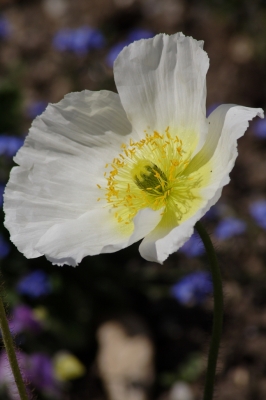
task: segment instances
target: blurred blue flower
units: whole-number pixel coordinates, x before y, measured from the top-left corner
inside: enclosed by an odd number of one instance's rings
[[[111,69],[113,66],[113,64],[118,55],[122,50],[124,47],[137,40],[144,39],[152,38],[154,35],[151,31],[139,28],[135,28],[127,35],[126,39],[113,45],[109,51],[106,57],[106,63]]]
[[[218,206],[217,205],[213,205],[204,215],[203,218],[210,221],[216,220],[220,215],[220,211]]]
[[[90,28],[91,27],[85,26],[77,29],[76,29],[75,33],[72,38],[72,42],[71,47],[72,45],[72,51],[78,54],[84,54],[91,50],[92,49],[98,49],[103,47],[105,43],[105,40],[102,34],[99,30]]]
[[[215,103],[213,104],[212,104],[207,108],[206,113],[207,118],[220,104],[221,103]]]
[[[44,271],[40,270],[34,270],[36,271],[32,272],[25,276],[18,282],[16,287],[18,292],[19,293],[23,295],[27,295],[32,298],[37,298],[44,295],[48,295],[51,291],[52,289],[51,284],[47,275]]]
[[[35,101],[30,104],[29,105],[26,110],[26,115],[29,117],[27,118],[33,119],[42,114],[45,110],[48,104],[47,102],[43,101]]]
[[[105,39],[101,32],[97,29],[92,28],[88,26],[84,26],[76,29],[72,29],[68,28],[58,31],[55,35],[53,39],[53,46],[59,51],[71,51],[79,55],[87,54],[90,50],[102,48],[105,44]]]
[[[184,254],[188,257],[190,258],[200,256],[204,254],[205,253],[205,249],[203,244],[200,238],[197,233],[194,233],[190,238],[179,250],[180,252]]]
[[[25,331],[29,331],[35,333],[37,333],[41,331],[41,324],[36,318],[32,310],[29,306],[25,305],[19,305],[14,308],[9,323],[9,327],[12,333],[13,334],[17,334]]]
[[[198,272],[194,272],[185,276],[178,281],[171,289],[171,294],[179,303],[184,304],[200,304],[204,302],[204,301],[213,290],[213,286],[210,272],[199,271]]]
[[[65,28],[66,29],[62,29],[55,34],[53,40],[53,45],[57,51],[58,50],[60,51],[64,51],[71,50],[69,49],[72,38],[73,32],[73,30]]]
[[[0,39],[3,39],[8,37],[12,30],[11,25],[9,21],[6,17],[2,16],[0,16]]]
[[[13,157],[17,152],[24,142],[24,138],[21,137],[4,134],[0,134],[0,155],[4,155],[9,157]]]
[[[253,131],[256,137],[263,139],[266,139],[266,118],[262,118],[264,119],[259,119],[253,123],[252,127],[253,129]]]
[[[215,236],[219,239],[228,239],[240,234],[244,233],[246,230],[246,223],[243,221],[239,219],[232,217],[227,217],[219,222],[214,231]]]
[[[266,230],[266,200],[260,200],[252,203],[249,208],[250,213],[252,217],[253,217],[257,224],[259,226]]]
[[[0,184],[0,207],[4,206],[3,205],[3,196],[5,188],[5,184],[1,183]]]
[[[143,39],[148,39],[153,37],[154,35],[155,34],[151,31],[146,29],[140,28],[133,28],[129,33],[127,37],[127,40],[131,43],[138,40]]]
[[[1,233],[0,234],[0,259],[2,259],[8,256],[9,252],[10,254],[11,247],[9,243],[9,242],[6,241]]]
[[[128,41],[124,40],[126,41],[122,41],[112,46],[108,53],[106,57],[106,63],[111,69],[113,66],[113,64],[118,55],[123,49],[123,48],[129,44]]]

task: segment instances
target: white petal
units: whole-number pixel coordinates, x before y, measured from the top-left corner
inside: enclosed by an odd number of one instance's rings
[[[178,129],[177,133],[180,138],[188,143],[197,139],[200,143],[200,148],[207,130],[205,102],[206,98],[206,74],[209,64],[208,56],[202,48],[202,43],[178,33],[170,36],[163,34],[158,35],[153,38],[136,42],[123,49],[116,60],[114,67],[114,76],[122,104],[134,128],[141,134],[148,127],[152,130],[162,131],[169,126]]]
[[[86,90],[82,92],[71,93],[58,103],[49,105],[43,114],[34,120],[24,145],[14,159],[17,164],[29,167],[38,160],[40,156],[43,157],[48,154],[56,157],[58,153],[76,155],[85,159],[88,159],[88,148],[93,148],[94,154],[99,155],[98,148],[104,147],[105,155],[113,148],[117,149],[117,145],[121,142],[124,137],[131,132],[131,127],[120,101],[119,96],[115,93],[106,91],[93,92]],[[27,148],[30,153],[25,156]],[[117,135],[112,134],[113,131]]]
[[[212,112],[208,118],[208,122],[209,128],[205,143],[201,150],[196,155],[187,168],[187,172],[197,170],[207,163],[211,159],[215,152],[222,155],[221,164],[222,168],[227,165],[228,162],[234,152],[233,163],[237,156],[237,140],[242,136],[243,136],[249,124],[248,122],[257,116],[263,117],[263,110],[261,109],[250,108],[242,106],[238,106],[230,104],[225,104],[218,107]],[[221,145],[223,149],[220,148]]]
[[[242,106],[231,107],[226,113],[226,109],[220,108],[217,112],[210,115],[210,121],[214,128],[213,131],[219,139],[217,143],[215,151],[212,158],[212,163],[216,167],[213,171],[212,181],[222,180],[229,179],[229,174],[233,167],[238,154],[237,147],[237,140],[243,136],[249,124],[249,121],[258,116],[263,118],[264,113],[262,109],[258,108],[250,108]],[[222,118],[224,118],[224,125],[221,124]],[[221,130],[219,135],[219,129]]]
[[[134,231],[129,240],[128,245],[130,245],[136,242],[144,237],[152,231],[158,224],[162,218],[161,214],[162,210],[160,210],[154,211],[148,208],[147,208],[140,210],[134,219]]]
[[[131,128],[117,94],[105,91],[99,92],[86,92],[68,94],[59,104],[49,106],[43,114],[35,120],[23,147],[22,147],[14,160],[21,166],[13,168],[4,196],[5,224],[11,235],[11,239],[21,251],[29,258],[37,257],[43,254],[36,246],[49,229],[55,225],[67,222],[71,223],[91,210],[103,207],[96,199],[101,196],[101,192],[96,185],[105,183],[104,175],[104,167],[105,163],[112,160],[125,136],[131,132]]]
[[[73,266],[77,265],[85,256],[98,254],[102,252],[105,245],[109,243],[109,252],[111,252],[111,246],[115,246],[113,252],[126,246],[128,241],[128,237],[117,230],[114,219],[107,208],[89,211],[75,219],[65,221],[54,225],[44,233],[36,245],[40,253],[45,255],[51,261],[56,264],[62,264],[66,263]]]
[[[243,136],[249,124],[249,121],[258,116],[263,118],[264,113],[262,109],[258,108],[250,108],[242,106],[231,106],[225,105],[217,108],[210,116],[210,131],[213,136],[212,141],[207,138],[206,143],[201,152],[201,158],[200,156],[198,166],[202,171],[206,168],[212,167],[211,179],[206,186],[201,189],[201,194],[206,199],[212,199],[220,189],[231,181],[229,175],[234,166],[238,154],[237,145],[237,140]],[[209,144],[210,142],[210,148],[208,149]],[[210,156],[210,161],[208,164],[209,158]]]
[[[46,255],[49,260],[56,264],[61,265],[65,263],[73,266],[77,265],[86,255],[94,255],[108,252],[108,253],[117,251],[141,239],[148,233],[155,228],[161,218],[160,211],[155,212],[149,209],[144,209],[140,211],[133,221],[135,225],[133,234],[129,237],[127,231],[123,232],[125,225],[119,224],[120,231],[118,229],[116,220],[107,208],[90,211],[76,219],[53,225],[40,239],[36,246],[40,253]]]
[[[200,220],[205,213],[210,209],[212,205],[216,203],[221,196],[222,188],[219,188],[216,192],[213,198],[206,202],[204,207],[198,210],[196,214],[175,228],[166,230],[161,228],[160,224],[148,235],[144,238],[140,245],[139,250],[142,257],[149,261],[157,262],[161,264],[168,258],[168,256],[178,250],[190,237],[193,233],[196,222]]]
[[[211,159],[212,172],[211,179],[207,187],[202,188],[201,193],[204,200],[201,208],[190,218],[178,226],[173,228],[172,226],[162,228],[160,224],[143,240],[140,246],[140,253],[145,259],[162,263],[168,256],[179,249],[189,238],[193,232],[195,223],[209,210],[211,206],[217,202],[221,195],[222,189],[230,180],[229,175],[234,165],[237,155],[237,139],[243,135],[248,126],[248,121],[258,115],[263,118],[263,109],[254,109],[240,106],[224,105],[217,108],[209,117],[210,126],[208,135],[204,147],[192,161],[193,165],[187,168],[193,170],[203,169]]]

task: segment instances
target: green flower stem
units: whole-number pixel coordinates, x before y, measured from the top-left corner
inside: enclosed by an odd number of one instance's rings
[[[223,320],[223,299],[222,280],[217,258],[215,251],[210,238],[208,234],[203,226],[200,222],[197,222],[195,227],[202,240],[209,258],[212,276],[213,283],[214,303],[214,314],[213,319],[212,334],[208,358],[208,364],[206,374],[206,379],[203,400],[212,400],[213,398],[214,384],[218,354],[222,330]]]
[[[1,295],[0,296],[0,328],[2,335],[3,341],[8,357],[10,364],[15,380],[21,400],[28,400],[28,398],[25,385],[23,381],[22,376],[18,364],[15,351],[13,340],[10,332],[8,323],[3,303]]]

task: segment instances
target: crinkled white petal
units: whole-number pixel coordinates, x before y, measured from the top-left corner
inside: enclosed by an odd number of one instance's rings
[[[68,95],[58,104],[48,106],[47,110],[35,120],[23,147],[19,151],[15,160],[20,166],[13,168],[6,188],[4,197],[5,225],[10,232],[12,240],[21,252],[29,258],[37,257],[44,254],[37,245],[50,228],[66,222],[72,223],[93,210],[98,210],[101,206],[97,199],[101,193],[96,185],[105,184],[104,171],[104,165],[115,157],[124,139],[131,131],[131,126],[121,105],[118,95],[109,91],[95,92],[84,91],[80,93],[72,93]],[[93,228],[96,235],[102,231],[102,226],[96,223]],[[61,239],[54,236],[55,245]],[[73,257],[70,250],[68,257]],[[74,238],[77,232],[72,231]],[[93,227],[89,226],[89,233]],[[49,257],[49,250],[45,254]]]
[[[89,211],[76,219],[66,221],[61,223],[55,224],[41,237],[36,246],[40,253],[47,255],[49,260],[56,264],[68,264],[74,266],[78,264],[86,255],[94,255],[108,252],[108,253],[117,251],[141,239],[152,230],[156,227],[161,218],[160,211],[153,211],[149,209],[142,209],[134,219],[134,229],[133,233],[130,237],[121,230],[117,230],[117,222],[110,210],[106,208]]]
[[[205,145],[201,151],[195,157],[193,168],[199,170],[205,166],[210,159],[212,160],[212,172],[211,179],[207,186],[201,189],[201,194],[204,200],[202,207],[190,218],[175,228],[158,225],[155,230],[145,237],[140,246],[140,254],[147,260],[161,263],[171,254],[179,249],[193,233],[195,223],[209,210],[211,206],[217,202],[221,195],[222,189],[230,180],[229,175],[234,165],[237,155],[237,141],[245,132],[248,126],[248,122],[256,116],[263,117],[263,110],[239,106],[224,105],[217,108],[209,117],[209,132],[207,136]]]
[[[151,39],[142,40],[125,47],[119,55],[114,64],[114,76],[122,104],[132,125],[139,135],[143,135],[143,131],[149,129],[159,131],[163,131],[169,126],[175,130],[179,137],[188,147],[193,143],[199,148],[201,147],[207,132],[206,119],[206,75],[209,65],[209,60],[207,54],[202,48],[204,42],[199,42],[190,37],[186,37],[180,33],[170,36],[163,34],[158,35]]]

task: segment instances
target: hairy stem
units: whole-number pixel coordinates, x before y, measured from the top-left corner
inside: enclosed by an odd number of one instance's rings
[[[25,385],[23,381],[22,376],[18,364],[15,351],[14,344],[10,331],[1,295],[0,296],[0,328],[2,335],[3,341],[8,357],[10,364],[15,380],[21,400],[28,400],[28,398]]]
[[[217,258],[215,251],[210,238],[203,225],[198,221],[195,226],[196,229],[201,238],[204,245],[210,262],[210,266],[212,275],[213,286],[214,304],[212,334],[208,358],[208,364],[206,373],[206,377],[203,400],[212,400],[213,398],[214,385],[217,361],[222,330],[223,320],[223,299],[222,280]]]

